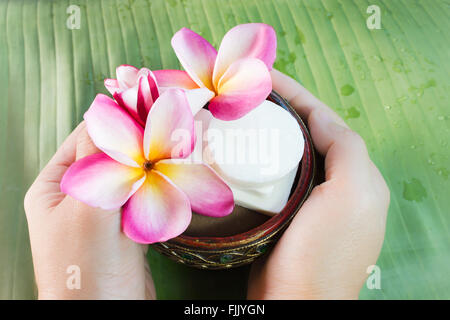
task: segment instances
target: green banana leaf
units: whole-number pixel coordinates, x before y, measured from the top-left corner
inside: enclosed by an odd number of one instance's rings
[[[278,36],[278,47],[275,67],[302,82],[308,89],[333,108],[366,140],[372,158],[383,174],[391,190],[391,202],[384,245],[377,264],[381,273],[381,289],[364,287],[359,296],[364,299],[433,298],[450,299],[450,218],[449,157],[450,119],[449,102],[450,4],[445,0],[245,0],[102,0],[64,0],[60,1],[0,0],[0,299],[28,299],[36,296],[27,226],[23,208],[23,196],[33,180],[71,130],[80,122],[96,93],[105,92],[103,78],[114,76],[116,65],[127,64],[154,69],[181,68],[170,45],[170,38],[180,27],[188,27],[201,34],[217,47],[226,31],[238,23],[264,22],[274,26]],[[202,271],[175,264],[150,249],[149,256],[159,298],[244,298],[249,267],[226,271]],[[367,20],[373,13],[366,11],[371,4],[380,7],[381,29],[368,29]],[[69,5],[77,5],[80,10],[78,29],[71,11]]]

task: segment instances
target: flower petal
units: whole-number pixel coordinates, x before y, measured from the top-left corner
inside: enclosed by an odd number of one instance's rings
[[[156,78],[152,71],[147,75],[147,79],[149,83],[150,88],[150,92],[153,100],[154,101],[158,98],[160,94],[159,91]]]
[[[116,75],[120,90],[125,90],[134,86],[135,86],[136,83],[138,79],[139,69],[133,66],[129,65],[120,65],[120,66],[116,68]]]
[[[185,71],[177,70],[157,70],[153,72],[157,81],[158,86],[162,93],[169,88],[181,88],[185,90],[192,112],[194,116],[199,110],[205,106],[207,102],[213,98],[215,94],[214,92],[206,88],[200,88],[189,76]]]
[[[185,93],[182,89],[168,89],[159,97],[153,105],[148,115],[144,137],[144,153],[147,159],[154,162],[161,159],[178,158],[184,158],[190,155],[195,145],[194,119]]]
[[[139,122],[142,122],[142,124],[145,124],[149,110],[150,110],[154,102],[159,96],[159,92],[158,88],[156,84],[156,80],[154,76],[150,70],[148,74],[139,78],[137,97],[137,112],[139,116]]]
[[[145,172],[141,169],[126,166],[114,160],[103,153],[97,153],[81,159],[72,164],[66,172],[61,182],[61,191],[68,195],[93,207],[99,207],[106,210],[110,210],[120,208],[129,198],[143,183],[145,179]]]
[[[217,57],[216,63],[214,68],[213,79],[214,84],[216,87],[220,79],[232,63],[240,59],[247,58],[256,58],[262,60],[266,65],[269,70],[271,70],[276,56],[276,47],[277,45],[276,34],[272,26],[261,23],[249,23],[236,26],[228,31],[225,35],[221,43]]]
[[[153,73],[156,79],[159,88],[176,88],[191,89],[200,88],[191,78],[186,71],[178,70],[154,70]]]
[[[153,103],[159,97],[159,92],[154,75],[148,68],[142,68],[135,75],[133,74],[129,76],[130,83],[127,83],[128,88],[122,89],[117,89],[113,94],[114,97],[118,104],[127,110],[133,118],[139,122],[139,124],[144,125],[146,121],[147,115]],[[131,82],[134,76],[136,83],[132,84]],[[124,67],[122,66],[120,70],[126,69],[129,67]],[[133,66],[130,69],[135,71]],[[123,73],[127,74],[124,70]],[[130,70],[128,73],[132,73]],[[121,88],[124,88],[123,84]]]
[[[182,28],[172,37],[171,44],[182,66],[197,85],[201,87],[206,87],[212,91],[214,90],[212,82],[212,76],[217,53],[216,49],[205,39],[191,30],[186,28]]]
[[[272,89],[272,84],[269,72],[265,64],[259,59],[248,58],[239,60],[233,63],[221,78],[218,84],[218,95],[210,101],[209,108],[214,117],[223,120],[235,120],[245,115],[264,101],[270,93]]]
[[[131,116],[112,99],[102,94],[98,94],[84,116],[88,132],[95,145],[112,158],[126,165],[139,167],[144,161],[142,146],[143,136],[144,130]]]
[[[137,76],[137,81],[138,83],[140,79],[145,77],[149,87],[149,93],[152,97],[154,101],[158,98],[159,94],[156,78],[152,71],[147,68],[141,68],[138,73]]]
[[[186,194],[189,199],[193,211],[199,214],[216,217],[222,217],[232,213],[234,206],[233,193],[226,183],[220,178],[214,170],[205,164],[199,164],[193,163],[189,164],[183,163],[177,163],[172,160],[164,160],[155,164],[155,169],[163,174],[167,177]]]
[[[194,116],[198,113],[198,111],[202,109],[215,95],[215,93],[206,88],[198,88],[196,89],[186,90],[185,92],[192,112]]]
[[[153,170],[147,174],[147,179],[137,192],[133,195],[125,205],[122,212],[122,227],[125,234],[131,239],[139,243],[153,243],[166,241],[179,235],[186,230],[191,220],[192,214],[188,198],[183,192],[168,179],[159,173]]]
[[[117,103],[125,109],[133,118],[139,122],[139,124],[144,125],[145,123],[141,118],[137,108],[138,102],[138,87],[136,86],[125,90],[121,92],[117,92],[113,94],[113,96]]]
[[[104,84],[107,89],[110,93],[112,95],[114,95],[118,90],[119,92],[119,85],[117,80],[115,79],[105,79],[104,82]]]

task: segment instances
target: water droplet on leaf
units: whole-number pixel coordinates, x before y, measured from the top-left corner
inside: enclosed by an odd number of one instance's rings
[[[412,201],[420,202],[427,197],[427,192],[420,180],[416,179],[417,178],[413,178],[409,181],[403,181],[403,197],[405,200]]]
[[[354,87],[349,84],[347,84],[343,86],[340,91],[343,96],[348,96],[352,94],[355,90]]]

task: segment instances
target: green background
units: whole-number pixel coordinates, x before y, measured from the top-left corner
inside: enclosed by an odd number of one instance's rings
[[[170,45],[170,38],[180,27],[188,27],[201,34],[217,47],[226,31],[237,24],[249,22],[265,22],[275,27],[278,37],[278,47],[275,67],[299,80],[311,91],[345,118],[350,126],[365,138],[372,158],[389,184],[392,196],[385,243],[377,265],[381,268],[381,290],[362,289],[360,297],[365,299],[406,298],[450,298],[449,179],[449,54],[450,6],[448,1],[308,0],[235,0],[227,1],[211,0],[47,1],[0,1],[0,299],[35,298],[32,263],[26,221],[23,209],[23,197],[28,187],[59,145],[77,124],[97,92],[104,92],[103,79],[114,75],[116,65],[127,64],[154,69],[180,67]],[[224,272],[200,271],[177,265],[151,250],[149,256],[160,298],[245,298],[247,268]],[[367,6],[377,4],[381,10],[381,30],[369,30],[366,26]],[[68,4],[78,4],[81,10],[80,30],[69,30],[66,26]]]

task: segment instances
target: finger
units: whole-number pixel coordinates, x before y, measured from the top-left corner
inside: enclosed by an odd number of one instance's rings
[[[342,119],[331,109],[313,95],[296,81],[288,76],[274,69],[271,72],[274,90],[280,93],[295,109],[301,116],[308,120],[308,124],[313,140],[315,146],[320,153],[325,156],[325,168],[327,180],[340,176],[345,177],[351,171],[353,176],[360,170],[364,170],[360,175],[361,178],[365,172],[369,172],[368,168],[370,160],[368,156],[366,147],[364,142],[359,135],[352,131]]]
[[[60,204],[63,200],[63,199],[67,198],[65,194],[61,192],[60,182],[70,165],[74,162],[92,154],[99,153],[100,151],[93,143],[88,133],[85,124],[79,131],[76,138],[75,147],[75,151],[72,155],[73,161],[66,166],[60,166],[57,172],[54,170],[54,176],[51,184],[48,183],[46,189],[53,188],[49,191],[56,195],[51,198],[56,200],[49,202],[48,205],[49,208],[53,208]],[[71,202],[76,203],[75,199],[69,197]]]
[[[371,171],[371,163],[366,146],[362,138],[356,133],[348,128],[341,125],[330,114],[327,110],[321,109],[316,109],[309,114],[308,123],[315,147],[321,154],[325,156],[325,172],[327,181],[334,178],[338,178],[350,180],[349,178],[357,178],[361,182],[361,178],[366,178]]]
[[[63,197],[60,191],[60,181],[66,170],[76,159],[76,149],[78,136],[82,130],[85,130],[85,123],[81,122],[75,129],[66,139],[58,149],[54,155],[40,173],[28,191],[25,198],[25,207],[33,206],[35,200],[40,202],[41,205],[48,206],[55,206]]]
[[[85,123],[84,121],[80,123],[61,145],[53,156],[48,163],[40,173],[45,173],[46,168],[56,166],[64,166],[68,167],[75,161],[76,153],[76,148],[78,136],[81,131],[85,129]]]
[[[101,152],[94,144],[88,133],[86,127],[82,129],[78,135],[77,139],[76,148],[76,160],[78,160],[87,156],[90,155]]]
[[[82,130],[85,130],[85,123],[81,122],[75,129],[66,139],[58,149],[54,155],[50,160],[46,166],[42,169],[36,180],[40,182],[59,182],[66,169],[75,161],[76,157],[76,149],[78,136]]]
[[[272,69],[271,74],[273,89],[280,94],[283,98],[287,100],[292,107],[296,110],[303,119],[307,119],[312,111],[318,109],[326,110],[333,118],[334,116],[336,122],[346,127],[348,127],[344,120],[337,115],[334,111],[323,103],[296,81],[290,77],[282,73],[275,69]]]

